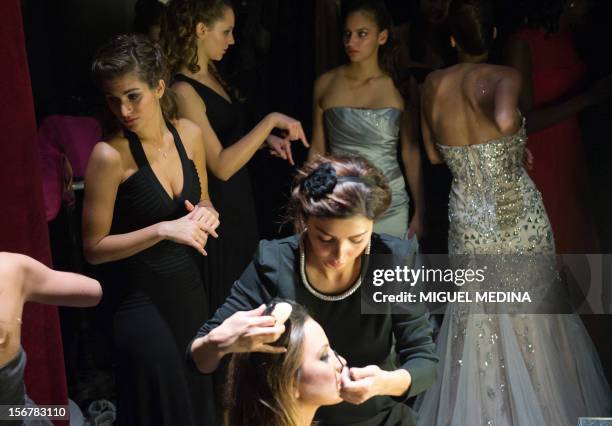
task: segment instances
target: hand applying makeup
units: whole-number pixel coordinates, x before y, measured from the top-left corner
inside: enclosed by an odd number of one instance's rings
[[[341,398],[350,403],[358,405],[377,395],[401,396],[409,389],[411,382],[411,377],[407,370],[401,369],[390,371],[383,370],[379,367],[375,365],[370,365],[362,368],[344,368],[342,372],[342,385],[340,393]]]

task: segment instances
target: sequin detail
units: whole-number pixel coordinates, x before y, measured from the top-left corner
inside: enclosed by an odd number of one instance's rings
[[[469,253],[492,254],[538,252],[554,253],[554,243],[552,233],[540,194],[523,167],[523,157],[526,140],[525,122],[517,134],[500,138],[481,144],[454,147],[437,144],[453,175],[453,179],[449,204],[449,253]]]
[[[539,193],[523,167],[523,157],[526,140],[525,121],[517,134],[475,145],[454,147],[437,145],[453,175],[453,179],[449,203],[449,253],[453,255],[489,255],[498,274],[492,282],[509,291],[525,290],[525,284],[533,294],[547,291],[557,278],[554,262],[542,264],[542,255],[553,256],[555,251],[552,231]],[[536,389],[540,386],[533,374],[535,367],[534,358],[538,348],[534,341],[529,315],[494,315],[479,310],[480,306],[452,304],[447,311],[453,342],[449,350],[452,361],[450,370],[451,382],[458,386],[464,384],[461,370],[467,368],[477,374],[473,397],[491,401],[482,405],[481,422],[485,425],[495,425],[499,419],[511,416],[511,405],[509,397],[505,352],[512,349],[505,346],[511,332],[524,361],[524,366]],[[546,278],[534,279],[534,271],[545,274]],[[528,260],[533,256],[533,264]]]

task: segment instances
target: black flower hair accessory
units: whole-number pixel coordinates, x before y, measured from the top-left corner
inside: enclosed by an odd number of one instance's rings
[[[302,183],[302,187],[306,195],[316,201],[321,199],[326,195],[332,192],[338,180],[335,170],[331,163],[323,163],[310,173]]]

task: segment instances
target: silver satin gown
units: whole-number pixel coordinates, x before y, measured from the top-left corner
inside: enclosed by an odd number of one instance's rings
[[[437,341],[437,351],[440,358],[437,380],[433,387],[417,399],[418,425],[495,426],[539,426],[543,425],[576,426],[579,416],[603,416],[611,414],[612,398],[597,353],[578,315],[474,314],[475,304],[449,304]],[[540,194],[523,167],[523,156],[526,139],[525,122],[517,134],[476,145],[456,147],[437,145],[453,175],[449,206],[449,254],[490,254],[501,257],[555,254],[554,242],[551,228]],[[530,282],[523,269],[508,269],[505,279],[510,282]],[[556,279],[534,285],[558,285]]]
[[[325,110],[324,115],[324,122],[328,149],[331,154],[346,154],[359,155],[365,158],[382,171],[389,182],[392,194],[392,200],[387,212],[374,224],[374,232],[388,234],[402,239],[406,238],[409,224],[409,199],[404,178],[398,162],[398,150],[401,116],[401,110],[394,108],[371,109],[347,107],[336,107]]]

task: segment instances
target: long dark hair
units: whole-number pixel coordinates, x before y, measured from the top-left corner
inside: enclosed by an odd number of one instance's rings
[[[217,21],[221,19],[228,8],[232,10],[232,2],[228,0],[173,0],[169,6],[161,24],[160,42],[163,51],[168,59],[170,72],[174,75],[184,66],[193,73],[197,73],[200,69],[198,64],[196,30],[197,23],[203,23],[208,26],[212,26]]]
[[[227,9],[233,9],[231,0],[173,0],[162,18],[160,36],[160,44],[164,53],[168,59],[170,73],[173,77],[184,65],[191,73],[196,73],[201,70],[198,63],[196,29],[197,23],[203,23],[210,27],[224,16]],[[227,82],[219,72],[214,63],[210,62],[208,66],[210,72],[225,89],[238,101],[243,101],[238,91]]]
[[[156,88],[160,80],[168,81],[167,67],[165,58],[158,46],[153,43],[145,36],[141,34],[122,34],[114,37],[97,50],[91,68],[92,76],[96,86],[103,91],[106,84],[115,79],[133,73],[151,88]],[[165,120],[171,121],[177,118],[177,106],[171,89],[167,87],[160,101],[160,105]],[[105,136],[110,135],[119,129],[119,124],[115,117],[105,117],[102,122]]]
[[[493,40],[494,22],[494,13],[491,1],[487,0],[455,0],[450,4],[449,19],[451,33],[462,50],[471,55],[481,55],[488,51]]]
[[[273,345],[285,347],[288,351],[280,354],[260,353],[253,352],[233,354],[229,365],[225,401],[226,411],[225,426],[294,426],[298,423],[297,402],[295,396],[295,390],[298,385],[300,369],[303,359],[304,326],[310,316],[304,307],[294,302],[287,300],[276,299],[272,302],[285,302],[292,305],[292,311],[285,325],[285,331]]]
[[[343,5],[342,14],[342,18],[343,26],[346,22],[348,16],[356,12],[363,12],[372,17],[381,32],[387,30],[388,36],[386,43],[380,46],[378,52],[378,59],[380,68],[392,78],[397,88],[401,87],[401,82],[398,75],[398,58],[400,46],[393,34],[393,21],[390,13],[382,0],[353,0]]]

